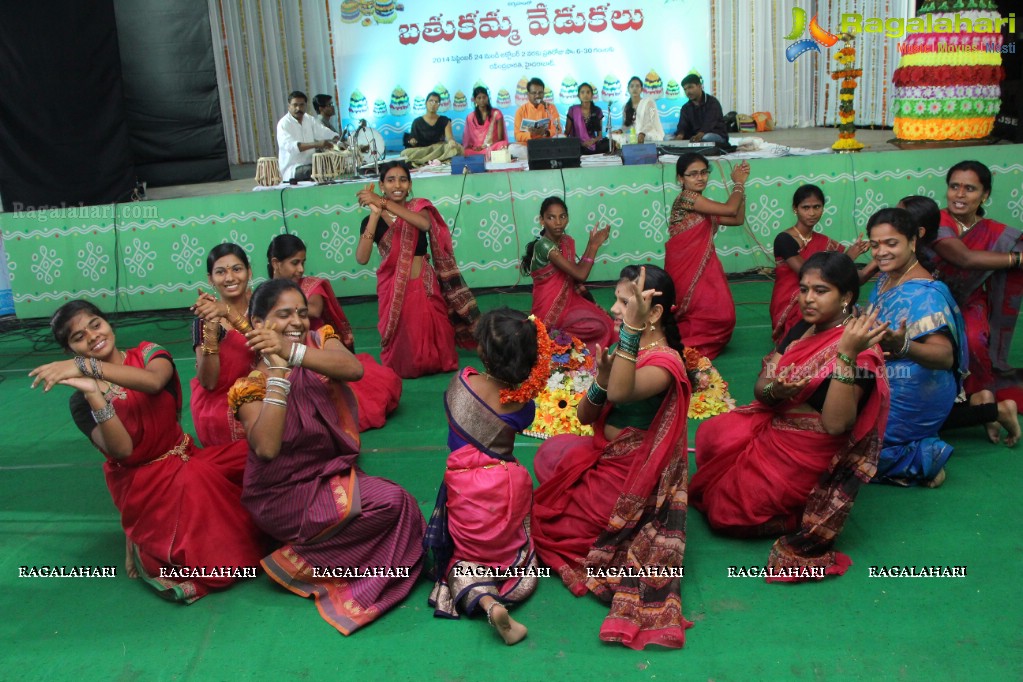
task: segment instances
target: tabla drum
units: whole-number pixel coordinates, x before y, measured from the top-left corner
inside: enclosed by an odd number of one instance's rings
[[[383,161],[386,156],[384,139],[381,133],[374,128],[364,128],[354,132],[348,142],[349,149],[355,149],[363,167]]]
[[[313,159],[311,176],[313,180],[319,184],[325,184],[335,180],[341,175],[342,169],[342,154],[332,150],[331,151],[315,153]]]
[[[257,161],[257,166],[255,180],[258,185],[266,187],[272,187],[280,184],[282,180],[279,168],[278,157],[260,157]]]

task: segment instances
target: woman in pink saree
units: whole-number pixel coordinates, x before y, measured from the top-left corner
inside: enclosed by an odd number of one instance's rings
[[[529,532],[529,518],[532,506],[532,477],[513,454],[515,434],[532,424],[536,407],[527,388],[525,393],[511,390],[536,372],[543,378],[549,373],[549,358],[538,360],[538,342],[551,343],[542,323],[528,319],[523,313],[504,308],[483,314],[477,329],[480,356],[485,372],[466,368],[451,380],[444,397],[449,426],[448,446],[452,449],[423,545],[432,558],[435,582],[429,601],[438,617],[458,618],[460,613],[486,612],[487,620],[508,645],[516,644],[528,634],[526,628],[508,615],[508,607],[525,601],[535,590],[540,573]]]
[[[364,220],[355,259],[361,264],[368,264],[373,244],[377,244],[382,260],[377,272],[377,284],[382,362],[405,378],[456,370],[458,366],[456,344],[465,348],[476,348],[473,329],[479,313],[475,298],[465,283],[455,261],[450,231],[437,210],[427,199],[409,197],[412,185],[409,168],[401,161],[381,165],[381,194],[377,194],[372,183],[357,194],[360,204],[369,208],[371,214]],[[428,247],[433,259],[432,265],[427,253]]]
[[[733,185],[728,201],[722,203],[702,197],[709,178],[709,164],[701,154],[687,153],[680,156],[676,165],[677,179],[683,189],[672,206],[669,222],[669,239],[665,246],[665,268],[674,282],[677,297],[675,315],[683,342],[710,359],[715,359],[729,342],[736,323],[735,308],[723,267],[717,256],[713,239],[719,225],[742,225],[745,220],[745,183],[751,169],[745,160],[733,168],[731,174]]]
[[[476,155],[487,154],[492,151],[508,148],[504,118],[500,111],[491,107],[488,90],[482,86],[476,86],[471,93],[475,107],[473,112],[466,117],[463,139],[463,146],[465,155]]]

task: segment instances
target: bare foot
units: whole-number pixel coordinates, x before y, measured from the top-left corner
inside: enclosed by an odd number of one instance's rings
[[[929,481],[924,482],[922,485],[928,488],[938,488],[945,482],[946,478],[946,472],[943,467],[934,477],[934,478]]]
[[[993,422],[988,422],[984,425],[990,442],[996,444],[1000,442],[1000,426],[998,420]]]
[[[1005,439],[1005,444],[1010,447],[1015,446],[1020,439],[1021,435],[1021,429],[1017,417],[1018,412],[1016,403],[1012,400],[1003,400],[998,403],[998,418],[997,423],[1007,430],[1007,435]],[[990,425],[988,429],[990,435]]]
[[[508,646],[516,644],[525,638],[527,634],[527,628],[513,619],[509,614],[507,610],[502,604],[496,602],[491,605],[487,611],[488,615],[488,619]]]

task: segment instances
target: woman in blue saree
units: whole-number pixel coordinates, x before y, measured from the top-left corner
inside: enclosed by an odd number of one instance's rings
[[[875,481],[903,485],[922,485],[935,488],[945,480],[944,466],[954,449],[937,435],[956,400],[963,400],[962,384],[968,361],[964,321],[950,291],[943,283],[935,281],[916,256],[916,247],[923,231],[911,214],[902,208],[881,209],[870,218],[867,228],[873,256],[882,273],[870,299],[871,306],[879,308],[879,321],[889,322],[890,330],[880,344],[887,355],[887,371],[891,387],[891,403]]]

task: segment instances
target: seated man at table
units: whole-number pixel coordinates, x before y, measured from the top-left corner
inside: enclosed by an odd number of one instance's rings
[[[545,84],[541,79],[534,77],[527,84],[528,101],[519,107],[515,115],[513,128],[515,140],[517,144],[511,145],[512,155],[521,158],[526,156],[525,151],[527,142],[531,139],[553,137],[562,131],[559,111],[555,107],[544,102]],[[539,122],[544,120],[549,122],[544,126],[530,126],[523,130],[523,121],[530,121]]]
[[[312,101],[314,109],[317,115],[315,119],[325,127],[337,134],[337,128],[333,122],[333,118],[336,112],[331,96],[326,94],[316,94]]]
[[[277,123],[277,141],[279,149],[279,162],[281,177],[284,182],[294,180],[309,180],[311,176],[313,156],[315,152],[331,148],[338,138],[337,134],[311,117],[305,115],[307,100],[306,95],[300,91],[293,91],[288,98],[289,112]]]
[[[689,101],[681,107],[679,123],[675,135],[676,140],[688,139],[693,142],[728,142],[728,134],[722,108],[718,99],[704,92],[702,85],[702,79],[698,74],[690,73],[681,81],[684,91]]]

